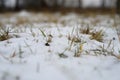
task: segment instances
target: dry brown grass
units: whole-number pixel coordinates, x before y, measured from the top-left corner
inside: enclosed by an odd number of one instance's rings
[[[88,26],[86,27],[80,28],[80,32],[83,34],[90,34],[90,27]]]
[[[101,42],[103,41],[103,35],[104,37],[103,32],[103,30],[99,30],[101,31],[92,32],[91,35],[91,37],[90,38],[98,41]]]
[[[10,38],[10,34],[9,36],[10,31],[8,27],[7,29],[5,28],[0,28],[0,41],[2,41],[6,40]]]

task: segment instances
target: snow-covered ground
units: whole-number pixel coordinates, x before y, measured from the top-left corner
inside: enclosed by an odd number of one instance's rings
[[[31,13],[23,11],[23,12],[18,13],[14,14],[1,14],[0,17],[0,24],[3,28],[4,30],[9,28],[10,32],[9,33],[9,39],[2,41],[0,41],[0,80],[120,80],[120,44],[115,25],[119,23],[117,17],[118,16],[104,15],[87,15],[72,13],[64,14],[56,13],[52,14],[48,13]],[[96,40],[92,38],[91,37],[91,36],[94,32],[94,36],[95,35],[97,31],[102,31],[102,41]],[[86,28],[90,30],[88,34],[86,34],[81,31],[86,29]],[[3,31],[0,31],[0,35],[1,33]],[[116,18],[117,20],[115,21]]]

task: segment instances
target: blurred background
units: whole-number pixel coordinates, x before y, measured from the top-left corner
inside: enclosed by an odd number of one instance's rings
[[[0,0],[0,12],[7,11],[13,11],[28,10],[34,10],[38,11],[43,10],[68,10],[70,9],[80,11],[86,9],[90,9],[103,10],[108,9],[118,13],[120,13],[120,0]]]

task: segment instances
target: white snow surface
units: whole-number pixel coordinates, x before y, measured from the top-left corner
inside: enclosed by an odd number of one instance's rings
[[[55,13],[51,18],[49,14],[39,13],[35,14],[23,11],[23,12],[18,13],[8,17],[0,15],[0,22],[1,22],[5,25],[13,30],[14,31],[9,34],[14,37],[4,41],[0,41],[0,80],[120,80],[120,60],[115,57],[110,55],[106,55],[106,56],[101,54],[99,55],[94,55],[94,52],[90,50],[99,49],[100,47],[98,46],[103,46],[104,44],[105,49],[108,45],[110,40],[112,40],[111,46],[107,50],[110,51],[114,48],[114,54],[116,55],[120,55],[120,45],[116,30],[115,29],[112,25],[114,21],[113,20],[109,15],[98,15],[95,17],[85,17],[84,15],[80,15],[75,13],[71,13],[64,15],[59,14],[61,13]],[[71,50],[65,50],[70,46],[69,42],[68,37],[72,32],[73,28],[77,29],[78,28],[84,27],[84,24],[89,24],[90,26],[94,26],[95,31],[96,30],[100,30],[101,28],[104,32],[104,38],[103,42],[100,42],[95,40],[91,40],[89,37],[90,35],[83,34],[79,34],[79,38],[80,37],[82,41],[85,41],[81,55],[78,57],[74,57],[75,51],[78,44],[74,45],[72,45]],[[52,34],[52,41],[49,46],[45,46],[46,40],[42,33],[41,33],[40,29],[43,30],[46,35]],[[19,18],[23,18],[28,19],[30,23],[24,24],[18,26],[12,25],[16,23]],[[59,57],[59,53],[63,53],[68,56],[65,58]],[[92,25],[92,21],[93,22],[100,19],[100,21],[96,26]],[[49,19],[51,20],[58,19],[57,23],[55,22],[50,22]],[[76,31],[73,31],[72,37],[76,35]],[[86,51],[90,52],[87,54],[84,52]],[[15,37],[15,35],[17,36],[19,37]],[[115,38],[115,40],[111,39]]]

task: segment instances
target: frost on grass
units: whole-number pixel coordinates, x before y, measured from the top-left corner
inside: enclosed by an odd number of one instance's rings
[[[120,46],[119,39],[117,34],[118,32],[116,26],[120,24],[119,23],[115,23],[115,19],[119,20],[116,16],[106,15],[97,15],[91,16],[81,15],[74,13],[65,14],[57,13],[52,14],[50,13],[36,13],[22,12],[11,15],[13,14],[7,15],[9,14],[0,15],[1,19],[0,20],[1,26],[6,26],[0,29],[0,80],[120,80],[119,73],[120,75]],[[9,26],[10,30],[6,30],[7,28]]]

